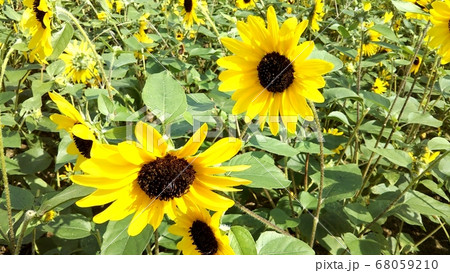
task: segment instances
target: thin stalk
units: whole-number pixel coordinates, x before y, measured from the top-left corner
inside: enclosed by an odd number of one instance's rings
[[[95,46],[89,38],[84,30],[75,17],[68,11],[58,6],[56,8],[58,12],[64,13],[67,16],[71,19],[78,29],[88,44],[94,55],[98,66],[105,82],[106,88],[111,101],[113,100],[112,90],[112,86],[111,86],[106,73],[103,67],[103,64],[98,54],[97,54]]]
[[[18,239],[17,245],[14,252],[14,255],[18,255],[20,252],[23,239],[27,228],[32,219],[36,216],[36,212],[32,210],[28,210],[25,214],[25,217],[23,223],[22,229]]]
[[[426,170],[424,171],[411,181],[407,187],[401,192],[399,196],[394,199],[375,219],[364,228],[358,235],[358,237],[362,236],[366,231],[388,211],[409,191],[412,186],[413,186],[428,172],[443,158],[449,154],[450,154],[450,150],[448,150],[439,157],[430,163]]]
[[[431,233],[430,233],[418,242],[411,248],[415,249],[416,248],[428,239],[438,231],[442,228],[442,225],[437,226]]]
[[[352,140],[355,136],[358,131],[359,131],[359,127],[361,126],[362,122],[369,111],[369,109],[366,109],[361,117],[358,121],[349,139],[345,145],[343,149],[343,151],[340,156],[338,162],[337,160],[337,165],[339,165],[342,160],[345,153],[345,151],[350,144]]]
[[[157,229],[155,229],[154,234],[155,241],[154,246],[154,253],[155,255],[159,255],[159,234]]]
[[[246,213],[250,216],[264,224],[269,227],[273,229],[282,234],[293,237],[291,234],[277,226],[248,209],[237,201],[236,200],[234,206],[235,206],[241,210]]]
[[[320,212],[322,203],[324,183],[324,173],[325,169],[324,158],[324,150],[322,130],[316,108],[312,101],[308,101],[313,113],[315,122],[317,127],[317,131],[319,140],[320,154],[320,178],[319,185],[318,202],[315,215],[314,216],[313,224],[311,233],[310,246],[312,248],[314,244],[317,227],[319,220]]]
[[[270,194],[267,189],[264,188],[263,190],[272,207],[275,208],[276,206],[273,200],[272,199]]]
[[[9,247],[11,253],[15,253],[15,240],[13,224],[11,199],[8,180],[6,166],[5,154],[4,150],[3,137],[1,129],[3,126],[0,117],[0,157],[2,173],[2,178],[4,186],[4,191],[6,202],[7,213],[8,217],[9,233]],[[8,51],[1,67],[0,78],[0,88],[4,87],[3,86],[3,81],[6,68],[10,56],[14,50],[12,46]],[[1,109],[0,112],[1,114]]]

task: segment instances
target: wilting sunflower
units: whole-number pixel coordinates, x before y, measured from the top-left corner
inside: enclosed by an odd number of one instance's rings
[[[382,94],[382,93],[386,92],[387,88],[385,87],[389,86],[389,83],[380,79],[381,78],[376,78],[376,79],[372,87],[372,91],[378,94]]]
[[[70,42],[64,51],[65,53],[61,54],[59,58],[64,61],[65,65],[64,75],[71,80],[76,83],[82,83],[86,84],[91,79],[99,76],[94,55],[95,54],[89,46],[87,42],[83,41],[79,43],[75,40]]]
[[[428,32],[429,37],[431,38],[429,44],[430,48],[439,48],[437,52],[442,56],[442,63],[446,63],[450,62],[450,5],[450,1],[446,0],[445,2],[439,2],[437,1],[432,4],[433,9],[430,10],[431,16],[431,21],[433,26]]]
[[[183,21],[187,28],[190,28],[193,24],[194,22],[198,24],[204,24],[203,20],[198,18],[196,13],[197,3],[198,0],[179,0],[179,5],[183,7],[183,9],[181,15],[184,16]]]
[[[94,134],[90,129],[84,118],[81,115],[74,107],[74,106],[67,101],[62,96],[55,92],[48,92],[49,96],[56,104],[59,110],[63,114],[54,114],[50,116],[51,120],[58,125],[57,130],[63,129],[69,133],[73,141],[68,145],[67,151],[69,154],[78,155],[74,170],[79,170],[79,167],[82,162],[91,157],[91,150],[97,142]]]
[[[411,67],[411,73],[412,73],[416,74],[418,71],[422,61],[422,58],[419,56],[417,56],[414,61],[412,66]]]
[[[324,4],[322,0],[316,0],[315,3],[314,10],[311,19],[311,30],[315,31],[315,32],[319,30],[320,28],[318,22],[321,22],[325,14],[323,10],[324,8]]]
[[[41,63],[47,63],[44,59],[52,54],[53,50],[51,43],[51,20],[53,13],[50,6],[48,5],[47,0],[24,0],[23,3],[27,8],[24,12],[20,23],[22,28],[32,37],[27,47],[32,51],[29,54],[30,63],[36,60]]]
[[[254,7],[255,7],[255,2],[258,0],[236,0],[236,6],[240,9],[248,9]]]
[[[152,127],[142,122],[138,122],[135,128],[135,135],[138,142],[128,141],[120,143],[116,146],[104,144],[95,146],[91,154],[91,159],[84,162],[81,167],[85,174],[71,176],[72,182],[97,189],[95,192],[79,201],[77,205],[86,207],[102,205],[113,202],[108,208],[94,217],[94,222],[103,223],[109,220],[119,220],[135,213],[127,231],[131,236],[138,235],[149,223],[155,230],[159,226],[165,213],[174,220],[176,207],[185,212],[191,203],[216,211],[224,211],[233,205],[234,201],[216,193],[212,190],[227,191],[237,191],[232,186],[251,183],[247,180],[233,177],[215,175],[233,171],[240,171],[248,168],[248,166],[218,166],[216,165],[232,158],[241,148],[241,140],[233,138],[223,138],[202,153],[195,155],[205,138],[208,130],[206,123],[192,136],[185,146],[177,150],[169,150],[168,145],[160,134]]]
[[[249,16],[246,23],[241,21],[236,24],[242,41],[230,38],[221,38],[222,43],[235,55],[223,57],[217,61],[218,65],[229,70],[220,73],[219,78],[222,82],[219,87],[220,91],[235,91],[231,98],[237,101],[232,111],[235,115],[247,111],[245,120],[249,121],[259,115],[261,128],[263,128],[267,118],[272,135],[278,134],[279,128],[279,114],[288,131],[292,133],[296,132],[296,126],[298,115],[307,120],[313,120],[313,114],[305,99],[315,102],[323,102],[324,98],[318,90],[326,85],[322,75],[332,70],[333,65],[326,61],[315,59],[307,59],[314,48],[314,41],[306,41],[298,46],[299,39],[308,24],[307,20],[297,24],[297,18],[288,18],[279,29],[279,27],[274,8],[269,6],[267,13],[268,24],[266,28],[263,20],[259,17]]]
[[[229,244],[229,240],[227,236],[222,234],[219,228],[220,222],[220,218],[223,212],[216,212],[212,217],[207,210],[195,206],[191,206],[186,213],[177,212],[177,216],[174,220],[175,224],[169,227],[169,232],[183,237],[181,241],[177,244],[177,248],[182,251],[184,255],[235,255]]]

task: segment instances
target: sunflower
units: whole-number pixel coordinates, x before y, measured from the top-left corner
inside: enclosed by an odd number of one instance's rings
[[[414,61],[412,66],[411,67],[411,73],[417,74],[415,73],[417,73],[422,62],[422,58],[419,56],[417,56]]]
[[[239,139],[231,138],[224,138],[218,141],[205,151],[195,156],[194,155],[202,144],[206,136],[208,129],[206,123],[195,133],[182,149],[170,150],[164,138],[152,127],[142,122],[138,122],[135,128],[135,135],[138,142],[128,141],[120,143],[116,146],[104,144],[94,146],[91,155],[91,159],[84,162],[81,167],[85,174],[70,176],[74,183],[98,189],[95,192],[77,202],[80,207],[86,207],[102,205],[113,202],[107,209],[93,217],[95,223],[103,223],[109,220],[120,220],[133,213],[135,214],[128,228],[129,235],[133,236],[139,234],[149,223],[156,230],[160,224],[165,213],[174,220],[176,207],[185,212],[193,203],[214,211],[224,211],[233,205],[234,201],[216,193],[212,190],[227,191],[238,191],[231,186],[251,183],[247,180],[233,177],[214,175],[234,171],[240,171],[248,168],[248,166],[218,166],[216,165],[232,158],[240,149],[242,144]]]
[[[258,0],[236,0],[236,6],[240,9],[251,9],[249,8],[255,7],[255,2]]]
[[[405,0],[408,2],[414,3],[416,6],[426,13],[429,13],[429,11],[428,7],[430,3],[434,1],[435,0]],[[422,14],[411,12],[406,12],[405,15],[406,18],[409,19],[427,20],[429,19],[429,15],[427,14]]]
[[[50,24],[53,13],[50,6],[48,5],[47,0],[24,0],[23,3],[27,8],[24,12],[20,23],[22,28],[32,37],[27,47],[32,51],[29,54],[30,63],[36,60],[40,63],[47,63],[45,58],[51,55],[53,51],[53,48],[51,44],[51,26]]]
[[[382,94],[382,93],[386,92],[387,89],[386,86],[389,86],[389,83],[380,79],[381,78],[376,78],[376,79],[372,87],[372,91],[378,94]]]
[[[432,4],[431,15],[431,21],[433,26],[428,32],[429,37],[431,38],[429,44],[431,48],[439,48],[437,52],[442,56],[442,63],[446,63],[450,62],[450,23],[449,25],[450,17],[450,1],[446,0],[445,2],[435,2]]]
[[[211,217],[207,210],[194,206],[188,208],[187,213],[183,213],[177,212],[177,216],[174,220],[175,224],[169,227],[168,231],[172,233],[183,237],[181,241],[177,244],[177,248],[182,251],[184,255],[235,255],[229,244],[229,240],[227,236],[222,234],[219,228],[220,222],[220,218],[223,212],[217,212]]]
[[[91,157],[91,151],[97,142],[95,136],[82,116],[74,107],[74,106],[67,101],[62,96],[55,92],[48,92],[49,95],[53,102],[55,102],[59,110],[63,114],[54,114],[50,116],[51,120],[58,125],[57,130],[63,129],[69,133],[73,141],[68,145],[67,151],[69,154],[78,155],[74,170],[79,170],[79,167],[82,162]]]
[[[154,41],[150,38],[147,36],[146,31],[148,28],[147,24],[148,22],[147,18],[151,15],[148,13],[144,13],[139,19],[139,29],[138,33],[134,34],[134,36],[140,43],[149,44],[153,43]],[[141,52],[135,52],[136,59],[137,58],[141,60],[142,56]],[[146,49],[148,53],[154,50],[150,47],[147,47]]]
[[[391,21],[393,17],[393,13],[391,12],[385,12],[384,16],[383,23],[387,23]]]
[[[336,128],[329,128],[327,131],[324,127],[323,129],[323,133],[331,134],[332,135],[339,136],[343,135],[343,132],[341,132]]]
[[[261,129],[263,128],[267,118],[272,135],[278,134],[279,128],[279,114],[282,116],[282,121],[289,132],[295,133],[298,115],[307,120],[313,120],[313,114],[305,99],[317,102],[324,102],[324,97],[318,90],[326,85],[322,75],[332,70],[333,65],[326,61],[315,59],[306,59],[311,53],[314,48],[314,41],[307,41],[297,45],[301,35],[309,23],[306,20],[298,24],[296,18],[288,18],[279,29],[274,7],[269,7],[267,12],[268,24],[267,29],[262,18],[254,16],[249,16],[246,23],[241,21],[237,23],[237,28],[243,41],[230,38],[221,38],[222,43],[235,55],[223,57],[217,61],[218,65],[229,70],[220,73],[219,78],[222,82],[219,87],[219,91],[235,91],[231,98],[237,101],[233,108],[232,113],[236,115],[246,111],[246,121],[248,122],[259,114]]]
[[[366,29],[365,36],[366,34],[365,40],[367,40],[362,46],[362,52],[363,56],[372,56],[376,54],[380,49],[380,46],[372,42],[376,42],[380,41],[381,34],[379,32],[369,29],[374,26],[374,22],[370,22],[368,23],[364,23],[363,25]],[[360,49],[358,47],[358,56],[359,54]]]
[[[363,4],[363,9],[364,11],[368,11],[370,10],[372,6],[370,2],[368,1],[364,1]]]
[[[314,9],[311,20],[311,30],[315,31],[315,32],[319,30],[320,29],[318,23],[319,22],[321,22],[324,16],[324,10],[323,12],[324,4],[322,0],[316,0],[315,3]]]
[[[86,84],[91,79],[99,76],[94,55],[95,53],[92,51],[87,42],[83,41],[79,43],[76,41],[72,41],[68,45],[64,51],[65,53],[61,54],[59,58],[64,61],[65,65],[64,75],[71,80],[76,83],[82,83]]]
[[[179,0],[179,5],[183,7],[183,9],[181,15],[184,16],[183,21],[187,28],[190,28],[193,24],[194,22],[198,24],[204,24],[203,20],[198,18],[195,11],[197,7],[197,0]]]

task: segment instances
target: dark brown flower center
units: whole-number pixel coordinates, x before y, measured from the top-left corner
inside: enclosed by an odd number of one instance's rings
[[[45,30],[46,27],[44,23],[44,17],[46,14],[47,13],[38,9],[41,0],[34,0],[33,5],[33,11],[34,11],[36,15],[36,19],[41,23],[42,28],[44,28]]]
[[[286,56],[282,55],[277,52],[273,52],[265,55],[261,60],[257,67],[258,75],[259,80],[261,85],[267,90],[274,93],[281,92],[285,90],[293,83],[294,79],[294,70],[290,60]]]
[[[194,0],[184,0],[184,8],[186,12],[191,12],[193,7],[193,3],[192,1]]]
[[[139,172],[137,180],[139,187],[151,198],[157,198],[162,201],[168,201],[182,196],[187,193],[195,178],[195,169],[184,159],[180,159],[175,156],[167,155],[165,157],[159,158],[142,166],[141,170]]]
[[[450,32],[450,19],[448,22],[448,28]]]
[[[416,57],[413,63],[414,65],[418,65],[420,63],[420,59],[417,57]]]
[[[73,139],[76,146],[78,150],[83,156],[87,158],[91,158],[91,157],[90,153],[92,148],[93,142],[94,141],[90,140],[83,139],[74,135],[73,134]]]
[[[245,3],[247,4],[251,2],[251,0],[244,0],[244,4]]]
[[[197,250],[203,255],[213,255],[217,253],[218,249],[218,243],[213,231],[205,222],[199,220],[195,220],[189,230],[190,235],[195,245]]]

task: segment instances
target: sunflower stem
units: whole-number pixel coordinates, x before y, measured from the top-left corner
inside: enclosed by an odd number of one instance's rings
[[[242,211],[246,213],[250,216],[264,224],[269,227],[273,229],[282,234],[293,237],[290,233],[286,231],[275,225],[269,221],[265,219],[248,209],[237,201],[236,200],[234,205]]]
[[[159,234],[157,229],[155,229],[154,234],[155,241],[154,246],[154,253],[155,255],[159,255]]]
[[[325,169],[324,158],[324,149],[322,129],[320,123],[317,111],[315,107],[314,102],[308,100],[309,105],[312,110],[314,116],[314,120],[316,124],[320,150],[320,177],[319,186],[318,201],[315,215],[314,216],[313,224],[311,232],[310,247],[312,248],[314,244],[315,240],[316,233],[317,227],[319,220],[320,213],[322,202],[323,191],[324,185],[324,173]]]
[[[369,111],[371,109],[365,109],[361,117],[358,121],[354,129],[352,134],[345,145],[343,149],[343,151],[340,155],[338,162],[337,160],[337,165],[341,164],[340,163],[343,159],[343,157],[347,148],[350,144],[353,139],[358,131],[359,131],[359,128],[362,123],[362,122]]]
[[[88,36],[76,18],[68,11],[61,7],[57,6],[56,8],[58,12],[60,12],[64,14],[70,18],[76,26],[89,46],[92,51],[103,78],[110,100],[113,101],[112,88],[112,87],[108,79],[108,77],[103,67],[103,64],[98,54],[97,54],[95,46],[89,38]]]
[[[3,125],[0,118],[0,157],[2,173],[2,178],[4,186],[4,192],[6,201],[6,205],[8,217],[9,233],[9,247],[11,253],[15,253],[15,238],[13,225],[12,210],[11,200],[9,186],[7,173],[6,166],[5,153],[4,149],[3,136],[1,129]],[[8,51],[1,67],[0,78],[0,88],[4,87],[3,86],[3,81],[6,68],[10,56],[14,50],[14,47],[11,47]]]
[[[28,210],[25,214],[24,220],[22,224],[22,229],[18,239],[16,249],[15,247],[14,255],[18,255],[20,252],[23,239],[28,226],[32,219],[36,216],[36,212],[32,210]]]

